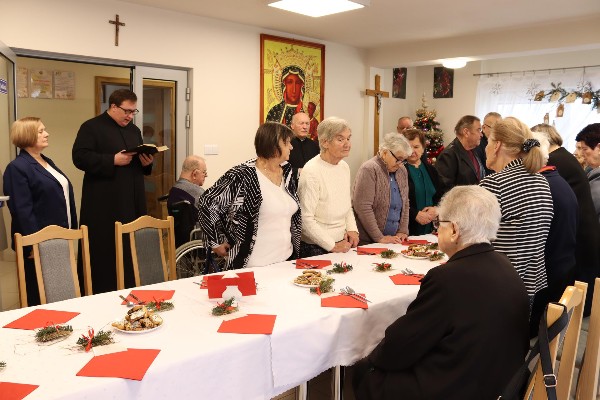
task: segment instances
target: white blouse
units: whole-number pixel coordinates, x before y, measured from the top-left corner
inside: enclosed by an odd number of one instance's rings
[[[293,215],[298,209],[298,205],[290,195],[286,192],[283,181],[280,186],[273,184],[263,173],[256,169],[262,197],[262,201],[259,211],[257,234],[252,252],[249,257],[247,267],[252,267],[263,266],[287,260],[292,255],[293,251],[291,236],[291,220]]]
[[[63,189],[63,193],[65,198],[66,207],[68,223],[68,227],[72,228],[71,214],[69,196],[69,186],[67,178],[57,171],[51,165],[47,163],[45,168],[49,173],[53,175],[55,179],[59,182]]]

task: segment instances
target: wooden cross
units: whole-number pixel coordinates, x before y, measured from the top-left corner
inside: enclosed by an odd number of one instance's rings
[[[116,20],[109,20],[109,23],[115,25],[115,46],[119,46],[119,32],[120,26],[125,26],[125,23],[119,21],[119,16],[120,15],[116,14]]]
[[[379,147],[379,138],[380,130],[379,126],[380,118],[380,113],[382,98],[389,98],[389,92],[387,92],[380,90],[380,75],[375,75],[375,90],[369,89],[366,90],[366,96],[374,96],[376,101],[375,102],[374,128],[374,154],[378,153]]]

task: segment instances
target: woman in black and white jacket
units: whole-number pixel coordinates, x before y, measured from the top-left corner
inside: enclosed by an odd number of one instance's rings
[[[278,123],[266,122],[258,128],[254,141],[257,157],[234,167],[228,171],[201,197],[199,207],[199,223],[203,231],[207,245],[219,256],[228,256],[226,269],[235,269],[262,266],[298,257],[301,229],[301,216],[297,191],[297,178],[287,160],[292,149],[291,140],[294,134],[287,126]]]

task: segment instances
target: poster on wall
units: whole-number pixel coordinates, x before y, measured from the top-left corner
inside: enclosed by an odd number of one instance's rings
[[[323,118],[324,81],[325,61],[325,46],[320,44],[261,34],[260,91],[260,122],[273,121],[289,125],[294,114],[301,112],[307,113],[310,119],[310,133],[312,139],[316,138],[316,127]]]
[[[17,96],[20,98],[25,98],[29,97],[28,82],[28,69],[24,67],[18,67],[17,70],[16,84],[17,88]]]
[[[407,68],[393,68],[393,84],[392,97],[395,98],[406,99],[406,86],[407,72]]]
[[[75,72],[71,71],[54,71],[54,98],[56,99],[75,100]]]
[[[454,69],[452,69],[441,67],[434,67],[434,69],[433,98],[453,98]]]
[[[31,69],[30,72],[30,80],[29,78],[30,89],[29,93],[31,98],[51,99],[53,94],[52,92],[53,88],[53,76],[52,71],[48,70],[40,69]]]

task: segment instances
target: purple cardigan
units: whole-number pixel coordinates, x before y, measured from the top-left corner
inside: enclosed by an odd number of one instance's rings
[[[390,187],[388,170],[384,163],[379,157],[375,156],[361,165],[357,172],[353,187],[352,202],[360,237],[360,244],[377,242],[382,238],[390,205]],[[401,166],[395,174],[403,204],[397,234],[402,233],[408,234],[409,207],[407,170]]]

